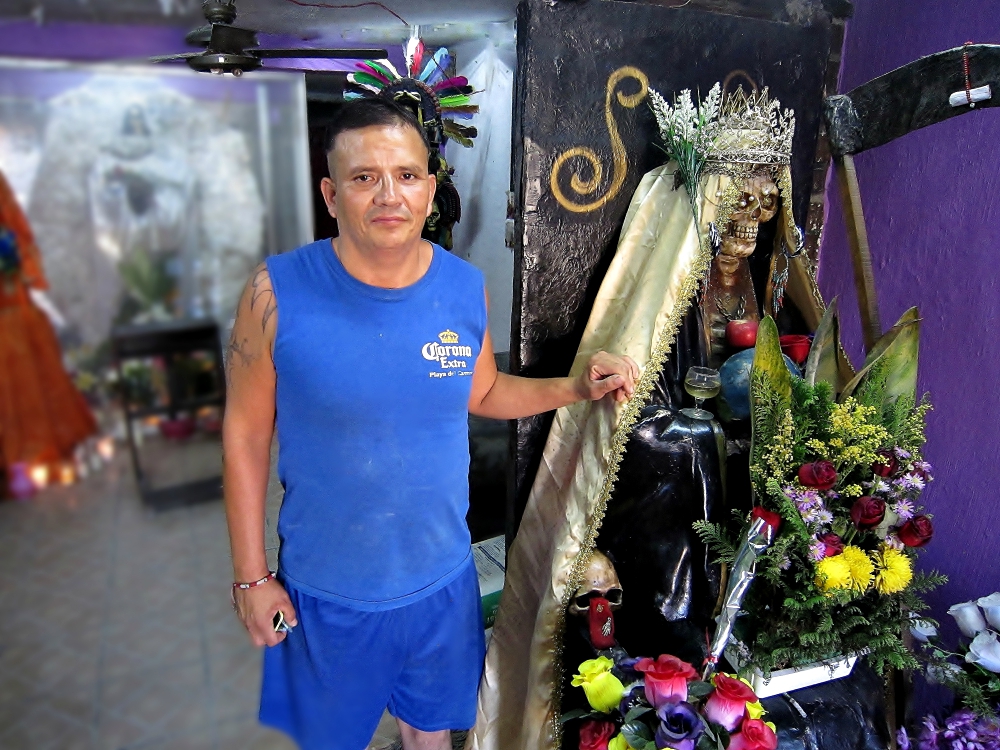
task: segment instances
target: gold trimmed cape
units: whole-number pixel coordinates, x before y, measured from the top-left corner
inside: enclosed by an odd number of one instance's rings
[[[574,376],[582,371],[591,355],[601,350],[632,357],[643,372],[632,400],[623,406],[608,399],[574,404],[557,410],[517,536],[508,553],[506,580],[481,682],[476,725],[467,740],[466,750],[554,750],[559,747],[561,727],[558,722],[562,668],[560,660],[566,607],[589,560],[616,479],[625,444],[652,391],[683,318],[707,274],[711,260],[708,226],[717,219],[717,205],[732,206],[733,180],[724,174],[704,175],[700,196],[720,196],[723,201],[699,199],[700,231],[696,224],[686,188],[673,186],[676,167],[672,162],[645,174],[629,206],[615,256],[602,283],[570,372]],[[788,293],[797,302],[819,298],[812,282],[807,294],[796,281],[813,276],[807,271],[792,274]],[[783,195],[783,223],[790,226],[791,195]],[[814,326],[810,309],[805,318]]]

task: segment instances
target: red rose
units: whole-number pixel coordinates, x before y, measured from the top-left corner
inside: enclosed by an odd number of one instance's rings
[[[803,486],[813,488],[821,491],[831,489],[837,481],[837,473],[833,464],[828,461],[818,461],[800,466],[798,473],[798,477],[799,481]]]
[[[717,673],[714,678],[714,691],[710,693],[703,709],[704,714],[709,721],[720,725],[730,732],[735,731],[739,726],[744,716],[747,703],[756,703],[758,699],[755,693],[747,684],[740,680],[722,673]]]
[[[674,656],[664,654],[654,661],[650,658],[639,659],[634,668],[637,671],[644,673],[644,681],[646,698],[652,706],[658,708],[668,701],[681,702],[688,700],[687,681],[698,678],[698,674],[690,664]]]
[[[850,512],[851,518],[857,528],[862,531],[876,527],[881,523],[885,516],[886,508],[884,501],[878,498],[874,498],[869,496],[864,496],[855,501]]]
[[[893,452],[886,450],[882,450],[877,452],[881,460],[872,465],[872,471],[878,476],[885,478],[892,476],[898,471],[899,463]]]
[[[741,731],[731,736],[728,750],[776,750],[778,741],[774,731],[761,719],[745,719],[742,725]]]
[[[933,535],[933,526],[929,517],[922,514],[915,516],[906,522],[897,532],[897,536],[903,544],[909,547],[921,547],[927,544],[931,539]]]
[[[779,337],[779,344],[782,352],[798,365],[800,365],[807,359],[811,344],[810,336],[802,335],[786,335]]]
[[[842,553],[844,548],[844,544],[841,538],[836,533],[828,532],[818,537],[818,539],[824,546],[824,557],[831,557]]]
[[[616,729],[615,724],[611,722],[589,720],[580,725],[579,731],[579,750],[607,750],[609,742],[615,733]]]
[[[779,514],[769,511],[760,506],[753,506],[751,513],[751,519],[761,518],[766,524],[772,528],[774,535],[779,530],[782,520]]]

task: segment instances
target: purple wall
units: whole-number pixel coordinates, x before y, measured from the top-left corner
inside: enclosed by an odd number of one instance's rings
[[[922,564],[948,573],[951,582],[930,597],[935,618],[946,620],[946,633],[957,634],[945,612],[949,604],[983,596],[1000,588],[1000,385],[1000,344],[991,332],[1000,314],[1000,109],[985,109],[921,130],[855,158],[871,246],[883,330],[888,329],[909,306],[918,305],[922,316],[920,389],[930,392],[935,408],[929,416],[927,458],[936,468],[936,480],[923,495],[937,532]],[[841,93],[922,56],[961,45],[967,41],[1000,44],[1000,19],[995,0],[927,0],[857,0],[855,17],[848,23],[840,88]],[[835,183],[828,185],[829,212],[821,250],[820,284],[826,298],[840,296],[844,344],[857,364],[863,359],[859,319],[841,207]]]

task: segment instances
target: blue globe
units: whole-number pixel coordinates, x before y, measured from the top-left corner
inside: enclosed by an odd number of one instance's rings
[[[720,368],[721,391],[717,399],[721,418],[728,420],[738,420],[747,419],[750,415],[750,373],[755,352],[755,348],[750,348],[731,356]],[[802,378],[801,371],[789,357],[783,355],[786,365],[793,376]]]

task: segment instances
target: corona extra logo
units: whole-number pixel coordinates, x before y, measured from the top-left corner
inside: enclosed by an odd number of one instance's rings
[[[442,369],[455,368],[464,368],[468,365],[466,361],[455,359],[460,357],[473,358],[473,352],[470,346],[459,345],[459,335],[449,329],[442,332],[438,336],[439,342],[429,342],[423,345],[421,353],[425,360],[440,362]]]

